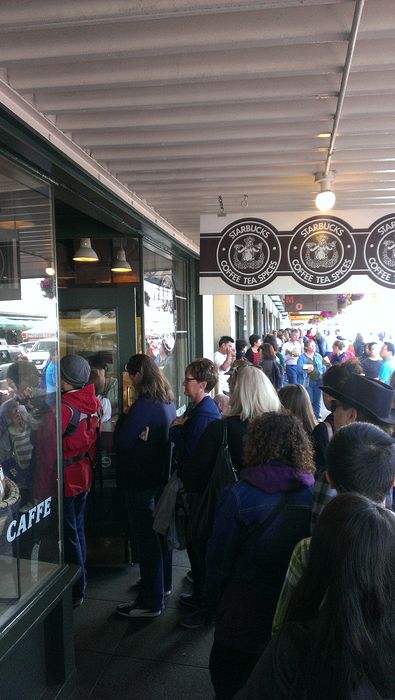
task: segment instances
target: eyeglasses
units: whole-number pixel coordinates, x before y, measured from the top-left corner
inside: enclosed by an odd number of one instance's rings
[[[184,383],[187,383],[191,381],[197,381],[196,378],[192,377],[185,377],[184,379]]]

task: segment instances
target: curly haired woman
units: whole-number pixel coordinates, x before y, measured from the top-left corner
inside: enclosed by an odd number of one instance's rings
[[[223,493],[217,511],[213,534],[208,544],[205,601],[209,615],[216,612],[216,624],[214,642],[210,658],[210,670],[217,700],[230,700],[246,681],[270,638],[272,621],[277,601],[293,548],[298,541],[309,535],[314,469],[311,443],[299,420],[288,411],[281,413],[267,413],[254,419],[247,431],[244,454],[244,468],[236,485]]]

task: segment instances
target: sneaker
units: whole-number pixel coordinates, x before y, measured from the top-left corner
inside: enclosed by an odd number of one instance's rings
[[[201,610],[195,610],[195,612],[190,615],[184,617],[180,620],[179,624],[183,627],[189,629],[195,629],[200,628],[208,624],[206,617]]]
[[[200,602],[194,595],[194,594],[185,593],[181,593],[179,597],[179,603],[183,606],[191,608],[198,609],[200,606]]]
[[[149,618],[156,617],[161,615],[162,611],[161,609],[155,610],[144,608],[136,601],[127,601],[117,606],[116,610],[117,614],[124,616],[128,618]]]
[[[193,579],[193,575],[191,570],[190,570],[186,573],[186,577],[189,582],[193,584],[194,580]]]

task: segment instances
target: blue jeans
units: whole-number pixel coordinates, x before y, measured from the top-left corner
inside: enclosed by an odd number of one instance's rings
[[[321,401],[322,393],[320,389],[321,384],[321,380],[314,380],[308,379],[308,385],[306,388],[310,398],[315,416],[318,421],[321,417]]]
[[[297,365],[288,365],[287,363],[286,368],[286,374],[288,382],[288,384],[297,384],[298,382],[298,376]]]
[[[84,519],[88,492],[84,492],[77,495],[64,498],[63,516],[64,526],[64,544],[65,560],[67,563],[76,564],[80,566],[82,574],[80,578],[73,587],[73,599],[77,600],[84,596],[85,591],[87,584],[86,557],[86,545],[84,523]]]
[[[139,560],[141,580],[141,585],[138,602],[142,607],[154,610],[164,609],[164,591],[171,590],[172,582],[172,552],[168,549],[165,537],[161,536],[152,529],[154,508],[163,488],[153,489],[141,491],[131,491],[125,492],[125,502],[126,510],[131,529],[136,538],[139,550]]]

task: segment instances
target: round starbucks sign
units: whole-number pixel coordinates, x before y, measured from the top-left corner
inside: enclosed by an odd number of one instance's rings
[[[334,217],[313,217],[299,225],[293,235],[288,247],[288,259],[290,268],[295,278],[305,286],[315,289],[322,289],[334,287],[342,283],[350,276],[356,255],[356,248],[354,240],[346,223]]]
[[[217,247],[217,263],[222,277],[229,285],[241,289],[257,289],[266,285],[276,273],[279,264],[281,252],[279,241],[274,228],[263,220],[251,218],[239,220],[225,228]]]

